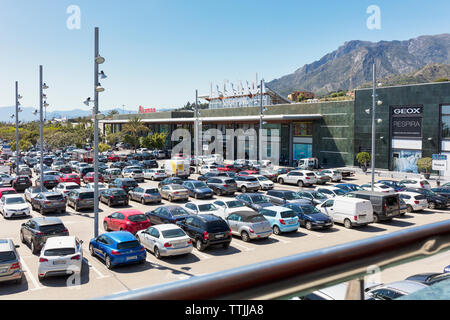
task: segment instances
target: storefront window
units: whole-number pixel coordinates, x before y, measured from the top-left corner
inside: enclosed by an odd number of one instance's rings
[[[394,150],[392,155],[393,169],[395,171],[414,173],[418,173],[417,161],[422,157],[422,152],[413,150]]]
[[[312,126],[312,122],[298,122],[293,124],[294,127],[293,134],[295,137],[302,136],[312,136],[312,130],[313,132]]]
[[[443,104],[441,113],[442,133],[442,139],[450,139],[450,105],[444,105]]]
[[[312,144],[294,144],[293,155],[293,160],[298,160],[306,158],[311,158],[312,156]]]

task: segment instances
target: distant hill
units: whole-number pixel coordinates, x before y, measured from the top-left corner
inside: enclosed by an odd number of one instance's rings
[[[440,34],[442,35],[422,36],[404,41],[381,41],[376,43],[356,40],[347,42],[336,50],[326,55],[319,60],[303,66],[293,73],[274,80],[267,84],[270,88],[285,96],[294,91],[301,90],[311,91],[320,96],[334,91],[355,89],[372,79],[372,64],[376,62],[377,72],[377,78],[385,78],[398,75],[408,75],[430,64],[436,63],[450,65],[450,34]]]

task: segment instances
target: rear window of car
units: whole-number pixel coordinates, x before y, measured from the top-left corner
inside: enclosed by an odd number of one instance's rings
[[[68,185],[70,186],[66,186],[67,191],[68,190],[73,190],[78,189],[81,187],[74,185]]]
[[[3,263],[16,260],[16,256],[14,252],[12,251],[8,251],[4,252],[0,252],[0,263]]]
[[[288,211],[282,212],[280,214],[281,218],[291,218],[296,217],[296,216],[295,212],[291,210],[292,211]]]
[[[206,227],[207,231],[211,233],[228,231],[229,229],[228,224],[225,222],[221,220],[216,220],[218,221],[210,221],[206,223]]]
[[[144,192],[148,194],[158,194],[159,192],[157,188],[152,188],[154,189],[146,189]]]
[[[179,190],[186,189],[180,185],[176,184],[174,184],[171,186],[173,190]]]
[[[137,215],[132,215],[128,216],[128,220],[134,222],[142,222],[147,221],[147,217],[143,214],[135,214]]]
[[[58,194],[59,195],[50,195],[45,198],[48,200],[62,200],[64,199],[62,195]]]
[[[80,193],[79,196],[80,199],[93,199],[94,197],[94,192],[82,192],[84,193]]]
[[[122,249],[130,249],[140,247],[140,245],[138,241],[136,240],[132,241],[128,241],[119,243],[117,243],[117,249],[121,250]]]
[[[44,255],[47,256],[65,256],[75,254],[75,248],[54,248],[56,249],[51,249],[45,250]]]
[[[55,224],[53,225],[48,225],[40,226],[40,231],[44,232],[45,233],[58,232],[62,232],[67,229],[65,227],[63,224]]]
[[[200,212],[209,211],[213,211],[217,209],[217,207],[216,207],[212,204],[202,204],[198,206]]]
[[[395,197],[387,197],[385,201],[386,201],[386,205],[390,206],[398,204],[397,203],[397,198]]]
[[[121,190],[115,190],[111,191],[111,194],[115,196],[119,196],[126,195],[126,192],[124,190],[120,189]]]
[[[257,182],[258,180],[254,177],[247,177],[246,180],[252,182]]]
[[[417,200],[424,200],[427,198],[423,195],[418,195],[414,197],[416,201]]]
[[[264,217],[263,215],[254,215],[252,216],[248,216],[243,219],[244,222],[249,222],[254,223],[263,222],[267,221]]]
[[[225,185],[226,184],[235,184],[236,183],[235,180],[231,179],[227,179],[223,181]]]
[[[181,229],[173,229],[171,230],[166,230],[162,231],[163,237],[167,239],[173,238],[186,236],[185,232]]]
[[[125,186],[133,186],[138,184],[133,180],[123,180],[122,184]]]

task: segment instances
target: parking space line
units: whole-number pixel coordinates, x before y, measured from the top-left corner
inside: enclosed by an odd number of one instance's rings
[[[98,275],[97,279],[107,278],[111,276],[109,275],[103,275],[98,269],[94,267],[92,263],[89,262],[86,258],[87,257],[83,257],[83,261],[90,267],[88,268],[92,268],[93,271]],[[86,251],[84,248],[83,251],[84,252],[86,253]]]
[[[21,264],[26,271],[26,276],[30,276],[29,277],[35,288],[29,290],[36,290],[45,289],[45,288],[39,285],[39,283],[32,274],[31,270],[29,268],[25,262],[24,261],[22,257],[20,259]]]
[[[192,253],[196,255],[198,254],[201,258],[205,259],[209,259],[212,257],[207,255],[206,255],[202,253],[197,250],[196,251],[192,251]]]
[[[284,244],[292,243],[290,242],[292,241],[285,240],[278,236],[274,235],[271,236],[273,237],[277,240]]]
[[[306,229],[299,229],[299,232],[304,233],[308,235],[310,235],[320,238],[324,237],[323,236],[323,235],[316,233],[318,232],[308,230]]]
[[[250,248],[236,242],[237,241],[232,241],[232,244],[237,246],[245,250],[246,251],[250,251],[254,250],[254,248]]]

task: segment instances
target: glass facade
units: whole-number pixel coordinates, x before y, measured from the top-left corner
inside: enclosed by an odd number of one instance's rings
[[[223,99],[214,99],[209,102],[209,109],[231,108],[252,107],[260,106],[261,102],[261,98],[258,94],[253,96],[245,96],[227,97]],[[265,106],[272,105],[272,98],[268,95],[263,95],[263,105]]]
[[[313,130],[313,123],[311,122],[297,122],[293,123],[293,136],[296,137],[308,136],[308,137],[312,136]]]
[[[312,156],[312,144],[294,144],[293,147],[293,160],[299,160],[305,158],[311,158]]]
[[[442,127],[441,131],[442,139],[450,139],[450,105],[443,105],[441,109],[441,119]]]

